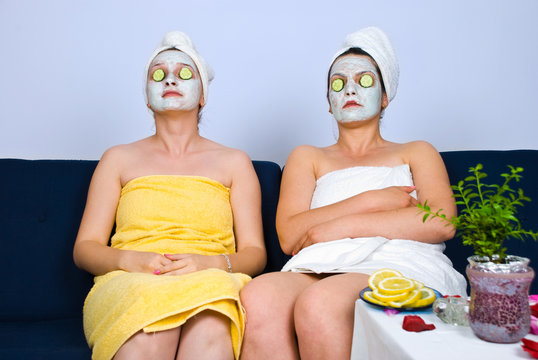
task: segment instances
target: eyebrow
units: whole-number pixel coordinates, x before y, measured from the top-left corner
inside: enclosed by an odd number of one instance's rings
[[[375,75],[377,75],[376,72],[368,70],[364,71],[362,71],[355,74],[353,74],[353,76],[357,75],[361,75],[367,73],[371,73]],[[340,73],[335,73],[331,75],[331,78],[335,76],[347,77],[345,76],[347,75]]]

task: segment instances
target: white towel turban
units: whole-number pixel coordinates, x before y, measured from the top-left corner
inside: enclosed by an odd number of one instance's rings
[[[399,76],[399,67],[397,58],[393,48],[386,34],[378,28],[374,27],[367,27],[350,34],[346,38],[340,50],[336,53],[331,62],[331,67],[338,56],[352,48],[360,48],[371,56],[377,64],[380,70],[386,92],[389,102],[393,99],[397,91]]]
[[[175,49],[183,52],[191,58],[195,64],[200,75],[204,101],[204,105],[207,104],[208,88],[209,83],[213,80],[214,74],[212,69],[204,60],[197,51],[191,40],[185,33],[177,31],[172,31],[165,34],[165,35],[161,42],[154,51],[147,64],[144,73],[147,79],[149,67],[154,58],[160,53],[167,50]]]

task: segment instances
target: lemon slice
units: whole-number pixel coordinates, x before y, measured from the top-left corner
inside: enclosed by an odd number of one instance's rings
[[[165,73],[163,69],[157,69],[153,72],[152,76],[153,80],[157,82],[159,82],[163,80],[165,76]]]
[[[372,290],[378,287],[379,282],[384,279],[386,278],[395,277],[403,277],[403,275],[399,272],[395,270],[391,269],[380,269],[371,274],[368,280],[368,284],[369,286]]]
[[[377,287],[380,293],[387,295],[391,295],[405,293],[409,292],[415,288],[415,284],[413,280],[403,277],[391,277],[383,279],[379,282]]]
[[[415,289],[422,289],[424,286],[425,285],[421,282],[413,279],[413,281],[415,284]]]
[[[359,80],[360,85],[365,88],[368,88],[372,86],[374,81],[372,76],[368,74],[363,74]]]
[[[436,298],[436,296],[433,290],[427,287],[425,287],[419,290],[420,294],[420,297],[411,305],[414,307],[421,307],[426,306],[434,302]]]
[[[414,307],[414,303],[420,298],[421,294],[420,290],[413,290],[409,293],[405,294],[406,296],[402,300],[398,301],[389,301],[389,305],[393,307],[399,308],[402,307]]]
[[[193,75],[191,70],[189,68],[185,67],[182,67],[179,73],[179,77],[184,80],[188,80],[192,78]]]
[[[344,86],[344,82],[342,79],[338,78],[333,80],[331,85],[332,89],[336,92],[340,92],[343,88]]]
[[[388,304],[375,298],[372,293],[372,291],[365,291],[363,294],[364,299],[365,299],[373,303],[384,306],[387,306]]]
[[[409,295],[408,292],[404,292],[399,294],[388,295],[386,294],[380,293],[378,288],[375,288],[372,292],[372,296],[380,301],[387,303],[393,302],[404,301],[406,300]]]

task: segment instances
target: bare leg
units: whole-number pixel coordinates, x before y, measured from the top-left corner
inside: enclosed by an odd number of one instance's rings
[[[314,274],[308,274],[284,272],[275,272],[261,275],[249,282],[241,291],[241,299],[246,311],[246,328],[241,355],[241,359],[245,360],[284,359],[288,360],[299,359],[293,316],[293,311],[296,300],[304,289],[318,281],[320,277]]]
[[[189,319],[182,327],[181,335],[177,357],[177,359],[186,360],[193,359],[202,360],[206,359],[217,360],[231,360],[234,358],[233,349],[230,331],[230,322],[229,318],[215,311],[206,310]]]
[[[120,348],[114,356],[114,360],[160,359],[167,360],[165,359],[174,360],[177,351],[180,334],[180,328],[178,328],[152,333],[146,333],[140,331],[127,340]]]
[[[301,359],[311,360],[316,359],[350,359],[354,319],[354,304],[359,295],[360,290],[367,286],[368,274],[347,273],[327,277],[308,287],[297,300],[294,311],[296,331],[299,345]]]

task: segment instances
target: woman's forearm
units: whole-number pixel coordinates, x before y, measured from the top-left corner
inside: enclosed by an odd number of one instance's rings
[[[341,229],[341,234],[351,238],[362,237],[381,236],[390,239],[406,239],[429,243],[439,243],[451,239],[455,235],[455,230],[451,224],[440,219],[431,219],[425,222],[422,221],[423,215],[416,206],[404,208],[377,212],[349,215],[338,219],[335,227]]]
[[[233,272],[243,273],[252,276],[254,276],[261,273],[265,267],[267,258],[265,250],[258,247],[252,246],[239,250],[237,253],[228,255]],[[223,264],[224,270],[228,270],[228,265],[225,259],[221,256],[222,258],[221,263]]]
[[[277,229],[281,246],[284,252],[290,254],[298,241],[305,236],[307,232],[318,225],[331,221],[355,215],[374,213],[391,209],[398,209],[416,205],[416,201],[413,197],[409,195],[415,188],[410,186],[394,186],[392,187],[376,190],[367,191],[333,204],[310,210],[286,217],[277,212]]]
[[[105,245],[103,245],[95,241],[81,241],[76,243],[73,253],[74,262],[76,266],[94,275],[101,275],[111,271],[121,269],[121,259],[123,250],[115,249]]]

